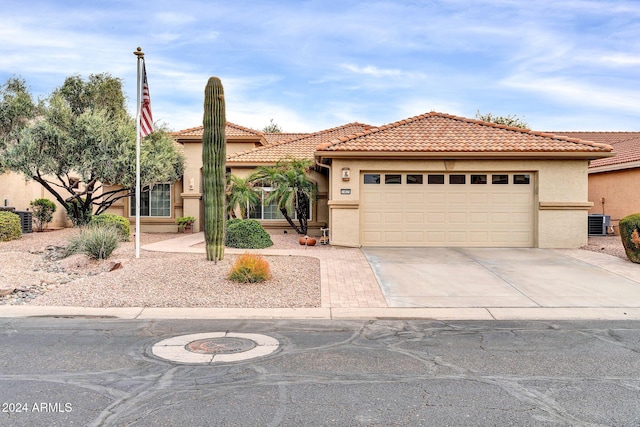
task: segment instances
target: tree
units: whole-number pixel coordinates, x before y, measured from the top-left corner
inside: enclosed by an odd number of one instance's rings
[[[270,124],[261,129],[261,132],[266,133],[282,133],[282,129],[278,124],[274,123],[274,119],[270,119]]]
[[[7,168],[39,183],[61,204],[66,207],[69,216],[76,225],[86,224],[94,213],[101,214],[120,198],[135,195],[135,153],[136,131],[135,122],[126,111],[120,80],[106,74],[92,75],[86,83],[76,76],[70,77],[45,100],[36,104],[24,85],[16,84],[16,78],[4,85],[0,103],[0,111],[23,112],[12,117],[20,117],[3,129],[0,153]],[[184,157],[166,130],[160,129],[144,139],[141,148],[141,181],[143,189],[147,190],[155,183],[174,182],[181,176],[184,168]],[[14,105],[24,105],[20,109]]]
[[[505,125],[507,126],[525,129],[530,129],[528,123],[524,120],[524,116],[522,119],[515,115],[499,116],[495,116],[491,113],[481,114],[479,110],[477,110],[475,118],[479,120],[492,123]]]
[[[264,202],[269,203],[276,202],[279,210],[293,229],[300,234],[306,235],[308,231],[309,205],[312,198],[315,192],[315,184],[309,179],[307,174],[312,166],[312,161],[307,159],[285,159],[278,162],[275,166],[259,168],[253,179],[267,181],[272,188],[272,190]],[[288,210],[290,206],[295,212],[299,224],[297,225],[293,222]]]
[[[18,132],[25,127],[28,123],[37,113],[38,106],[33,100],[27,89],[26,82],[20,78],[14,77],[7,80],[0,88],[0,154],[4,154],[4,150],[7,146],[7,142],[12,139],[14,133]],[[4,171],[6,167],[4,155],[0,156],[0,172]]]
[[[226,121],[225,104],[223,87],[219,77],[210,77],[205,89],[204,113],[203,122],[204,127],[202,148],[203,166],[204,231],[207,260],[216,262],[224,258],[225,234],[225,170],[226,148],[226,137],[225,133]]]
[[[245,219],[247,218],[247,206],[256,205],[260,200],[260,193],[255,187],[255,181],[252,175],[246,178],[238,177],[233,175],[229,175],[227,185],[227,206],[231,217],[235,217],[235,209],[239,208],[240,214],[240,218]]]

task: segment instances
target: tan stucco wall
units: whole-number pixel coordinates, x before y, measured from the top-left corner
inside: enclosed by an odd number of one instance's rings
[[[591,173],[588,178],[589,184],[588,198],[594,205],[588,213],[609,215],[617,233],[618,233],[617,227],[619,220],[627,215],[640,212],[640,196],[637,191],[640,186],[640,168],[630,169],[610,172],[596,173]],[[604,198],[604,206],[602,203],[602,198]]]
[[[55,203],[57,208],[53,217],[53,221],[49,224],[49,228],[57,228],[66,227],[71,225],[66,216],[66,211],[45,188],[35,181],[28,181],[21,175],[11,172],[7,172],[0,175],[0,204],[5,207],[5,200],[8,207],[13,207],[18,211],[25,211],[30,210],[30,202],[36,199],[43,198],[49,199]]]
[[[585,207],[587,201],[587,171],[588,161],[582,160],[414,160],[340,159],[334,159],[331,167],[330,214],[331,243],[337,245],[360,246],[359,215],[359,208],[346,209],[342,206],[334,206],[346,202],[359,203],[360,173],[371,171],[432,171],[459,172],[482,171],[530,172],[535,186],[535,246],[543,248],[572,248],[579,247],[587,243],[587,211]],[[349,168],[350,181],[342,181],[342,171],[345,167]],[[341,194],[341,189],[349,189],[352,193],[348,195]],[[544,210],[537,209],[540,203],[546,204]]]

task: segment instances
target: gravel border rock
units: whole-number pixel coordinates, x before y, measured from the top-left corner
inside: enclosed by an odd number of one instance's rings
[[[9,242],[0,242],[0,281],[17,289],[9,295],[0,298],[0,304],[22,304],[56,306],[110,307],[199,307],[276,308],[320,307],[320,264],[318,259],[311,257],[283,256],[267,256],[273,277],[269,281],[257,284],[239,284],[225,279],[237,255],[228,254],[218,263],[208,262],[202,254],[177,254],[141,251],[141,258],[135,258],[134,242],[125,242],[117,249],[109,260],[100,261],[59,258],[59,250],[69,237],[79,230],[65,229],[51,232],[26,234],[22,239]],[[273,234],[274,249],[298,248],[296,235]],[[142,233],[141,245],[178,237],[175,233]],[[119,263],[119,268],[114,269],[114,263]]]

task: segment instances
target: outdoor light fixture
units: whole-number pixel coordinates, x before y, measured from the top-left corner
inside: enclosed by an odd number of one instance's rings
[[[342,180],[345,181],[349,181],[350,179],[350,168],[346,167],[342,168]]]

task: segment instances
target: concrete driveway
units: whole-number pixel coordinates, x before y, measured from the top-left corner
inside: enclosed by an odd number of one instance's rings
[[[521,309],[547,307],[585,308],[622,307],[640,307],[640,266],[618,258],[602,254],[578,250],[517,249],[509,248],[377,248],[367,247],[362,249],[378,280],[389,307],[496,307]]]

